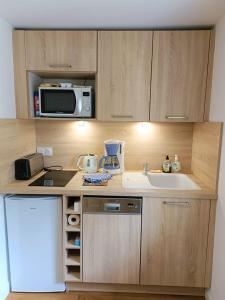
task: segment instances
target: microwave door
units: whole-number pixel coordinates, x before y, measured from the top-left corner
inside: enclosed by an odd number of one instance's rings
[[[40,115],[42,116],[57,117],[73,117],[75,116],[76,106],[76,97],[75,93],[73,89],[52,88],[43,88],[40,92]]]

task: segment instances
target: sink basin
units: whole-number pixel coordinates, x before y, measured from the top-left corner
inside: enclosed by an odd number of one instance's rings
[[[157,174],[151,173],[147,175],[147,176],[151,185],[155,188],[165,189],[188,190],[200,190],[200,187],[186,175],[184,174],[168,174],[162,173],[164,174]]]
[[[122,183],[123,187],[127,188],[146,189],[162,189],[185,190],[200,190],[201,188],[186,175],[184,174],[176,174],[154,173],[150,173],[146,175],[142,173],[138,172],[125,172],[122,177]]]

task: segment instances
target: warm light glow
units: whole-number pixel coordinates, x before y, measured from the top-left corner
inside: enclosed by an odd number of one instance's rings
[[[151,132],[152,132],[152,124],[148,122],[141,122],[137,124],[138,127],[138,131],[142,134],[147,134]]]
[[[77,125],[79,128],[84,128],[86,126],[86,122],[84,121],[79,121],[78,120]]]
[[[75,122],[74,123],[74,127],[77,132],[83,133],[87,130],[88,124],[88,122],[84,121],[77,121]]]

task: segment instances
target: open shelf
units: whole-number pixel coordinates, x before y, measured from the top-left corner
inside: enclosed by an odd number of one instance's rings
[[[80,232],[80,225],[67,225],[65,229],[67,230],[65,231],[74,232]]]
[[[68,249],[80,249],[80,246],[75,245],[75,240],[76,238],[80,238],[80,233],[76,232],[67,232],[66,237],[66,243],[65,247]]]
[[[96,120],[94,112],[93,117],[87,118],[62,118],[40,117],[39,115],[35,116],[34,109],[34,92],[37,92],[39,87],[43,83],[66,83],[68,82],[78,86],[91,86],[93,89],[93,106],[95,107],[96,73],[92,72],[92,73],[79,72],[79,73],[75,72],[59,71],[36,71],[28,70],[27,73],[28,88],[29,110],[29,118],[37,120],[72,120],[77,121],[81,120],[83,121]]]
[[[68,265],[71,266],[80,266],[80,256],[77,256],[69,255],[66,260],[65,263],[68,267]]]
[[[80,267],[78,266],[68,266],[67,268],[67,272],[65,277],[65,281],[77,282],[81,281],[80,272]]]
[[[65,281],[67,282],[71,281],[72,282],[78,282],[82,281],[80,279],[80,272],[69,272],[71,273],[67,273],[65,277]]]
[[[68,240],[66,244],[66,249],[80,249],[80,246],[78,246],[74,245],[74,240]]]
[[[68,79],[75,80],[73,79],[82,80],[94,80],[96,75],[96,73],[94,72],[83,72],[65,71],[49,71],[51,70],[45,71],[31,70],[28,72],[30,72],[44,79],[49,79],[49,78],[53,79],[57,79],[62,80],[62,78],[64,79]]]
[[[79,216],[80,212],[75,212],[73,209],[69,208],[67,209],[66,209],[65,213],[68,214],[78,214]]]
[[[63,208],[64,228],[64,277],[66,282],[82,282],[82,248],[81,250],[82,244],[82,196],[64,196]],[[68,225],[68,216],[72,214],[79,215],[80,219],[80,225]],[[80,239],[80,246],[75,245],[75,240]],[[74,203],[78,204],[76,212],[74,210]]]
[[[94,118],[63,118],[63,117],[61,118],[57,117],[59,118],[55,117],[38,117],[32,116],[34,117],[29,118],[35,120],[40,120],[55,121],[72,121],[70,120],[77,121],[95,121],[98,119]]]
[[[81,210],[81,204],[80,197],[68,197],[67,200],[67,206],[66,211],[71,211],[71,212],[76,214],[80,214]],[[74,211],[74,203],[77,203],[79,207],[79,210],[78,211]]]

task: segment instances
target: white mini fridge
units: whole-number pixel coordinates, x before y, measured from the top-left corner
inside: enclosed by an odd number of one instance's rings
[[[63,281],[62,242],[63,244],[62,233],[62,198],[54,196],[45,196],[14,195],[5,197],[9,257],[11,291],[16,292],[57,292],[65,290],[65,285]]]

